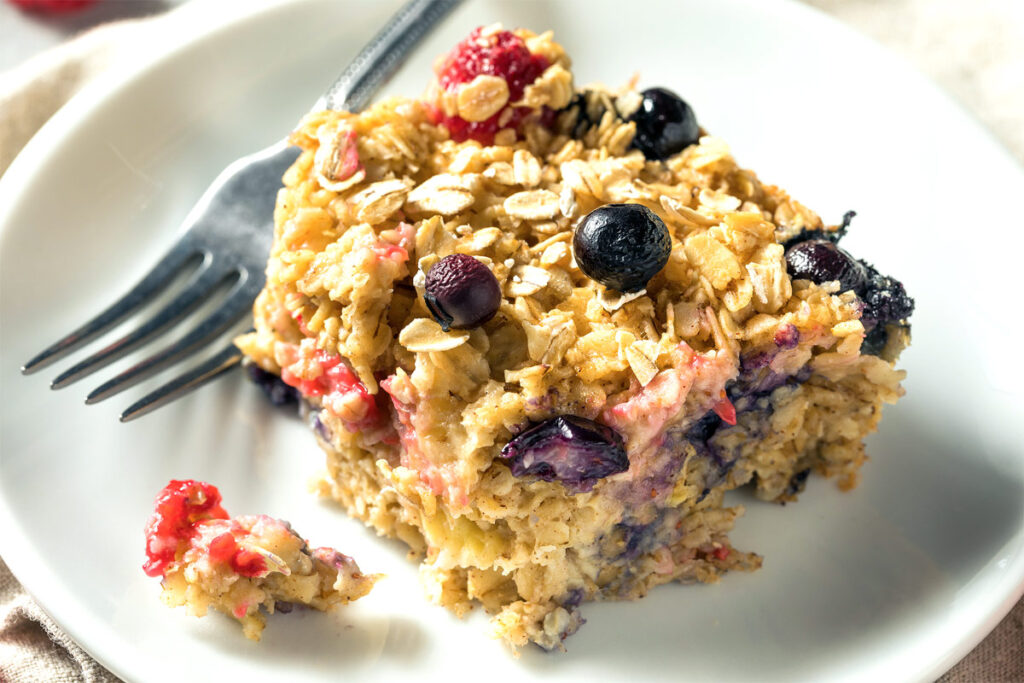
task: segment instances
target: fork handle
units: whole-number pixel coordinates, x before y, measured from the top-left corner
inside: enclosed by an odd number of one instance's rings
[[[351,63],[314,106],[314,111],[323,109],[357,111],[365,107],[384,82],[393,75],[399,66],[427,33],[450,13],[463,0],[411,0],[405,4],[356,56]]]

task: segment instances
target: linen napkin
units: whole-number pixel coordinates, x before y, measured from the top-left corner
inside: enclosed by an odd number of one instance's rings
[[[24,590],[0,558],[0,681],[10,682],[47,681],[54,683],[115,683],[120,680],[95,661],[56,625]]]

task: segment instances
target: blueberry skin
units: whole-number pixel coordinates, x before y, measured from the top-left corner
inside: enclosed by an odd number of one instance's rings
[[[808,468],[797,472],[792,475],[784,495],[794,497],[801,493],[804,489],[811,470]]]
[[[431,314],[446,333],[450,328],[467,329],[479,326],[492,318],[499,308],[502,297],[499,284],[488,267],[473,257],[465,254],[454,254],[445,257],[432,266],[426,276],[424,300]]]
[[[647,159],[656,160],[664,160],[698,141],[700,132],[694,111],[689,105],[674,93],[664,88],[652,88],[641,92],[642,100],[639,109],[628,118],[636,124],[636,132],[632,145],[641,150]]]
[[[852,289],[864,305],[861,320],[867,333],[861,345],[861,353],[867,355],[879,355],[887,344],[889,323],[907,327],[906,321],[914,311],[915,302],[907,293],[902,283],[880,273],[872,266],[861,260],[856,259],[829,240],[809,240],[795,244],[787,249],[785,256],[790,276],[795,279],[809,279],[816,283],[834,280],[839,280],[841,292]]]
[[[879,356],[887,344],[889,336],[886,323],[875,324],[866,334],[862,342],[860,351],[862,355],[872,355]]]
[[[668,261],[671,250],[671,237],[663,221],[647,207],[639,204],[609,204],[594,210],[584,218],[576,229],[573,240],[574,255],[579,268],[590,278],[610,288],[627,294],[645,289],[649,280],[661,270]]]
[[[299,398],[299,393],[297,389],[286,384],[277,376],[262,369],[254,363],[248,363],[245,368],[250,380],[259,386],[273,405],[281,407],[297,406]]]
[[[628,470],[629,462],[622,437],[613,429],[582,417],[563,415],[535,424],[512,439],[503,448],[499,456],[507,460],[512,474],[517,477],[534,476],[545,481],[558,481],[574,492],[588,492],[598,480]]]
[[[795,245],[786,251],[785,258],[791,279],[808,279],[817,284],[829,281],[838,280],[840,284],[840,291],[853,290],[861,292],[866,281],[868,274],[865,266],[831,241],[823,240],[809,240]]]
[[[902,283],[892,278],[881,274],[871,266],[853,257],[830,241],[822,240],[809,240],[790,247],[785,254],[788,270],[792,279],[810,279],[817,284],[837,279],[840,283],[840,291],[854,290],[865,305],[863,320],[873,322],[894,322],[907,319],[914,310],[914,300],[908,296]]]
[[[902,283],[890,277],[882,275],[872,267],[868,266],[868,279],[861,297],[865,304],[863,319],[875,321],[883,325],[888,322],[896,322],[908,319],[913,312],[915,305],[914,300],[908,296]]]

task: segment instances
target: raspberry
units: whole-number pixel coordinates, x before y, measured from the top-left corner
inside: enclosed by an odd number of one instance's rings
[[[222,533],[213,538],[209,544],[209,556],[212,561],[225,564],[231,567],[232,571],[242,576],[253,577],[264,575],[267,571],[266,561],[257,553],[239,545],[238,539],[246,537],[250,533],[235,521],[218,522],[218,529],[225,529]]]
[[[509,31],[500,31],[482,36],[482,27],[474,30],[468,38],[458,44],[439,65],[436,71],[440,86],[445,90],[453,92],[462,84],[470,82],[478,75],[490,75],[502,78],[508,85],[510,103],[520,100],[526,87],[535,81],[550,64],[544,56],[531,54],[522,38]],[[499,128],[499,120],[503,114],[508,117],[504,109],[484,121],[470,122],[456,116],[447,116],[439,111],[435,112],[438,122],[446,125],[452,138],[458,142],[473,139],[485,144],[490,144]],[[531,111],[528,107],[515,107],[504,127],[516,128]]]
[[[228,515],[220,505],[221,495],[216,487],[206,483],[193,480],[172,480],[160,493],[156,500],[155,511],[146,524],[146,547],[147,561],[143,567],[148,576],[158,576],[164,573],[169,565],[174,561],[179,547],[194,535],[196,522],[208,519],[227,519]]]
[[[340,416],[350,432],[371,429],[380,424],[381,413],[373,396],[339,355],[320,350],[311,361],[320,366],[321,372],[315,379],[304,379],[298,376],[288,366],[282,369],[281,378],[284,383],[297,389],[303,396],[314,397],[323,397],[324,406],[330,409],[336,405],[344,405],[348,407]]]
[[[521,98],[526,86],[533,82],[549,65],[543,56],[531,54],[520,37],[509,31],[501,31],[481,37],[482,28],[477,28],[449,54],[438,71],[439,83],[448,91],[463,83],[471,82],[478,75],[493,75],[503,78],[509,86],[510,100],[515,101]]]
[[[7,0],[12,4],[20,7],[25,10],[52,13],[61,13],[79,10],[95,4],[98,0]]]

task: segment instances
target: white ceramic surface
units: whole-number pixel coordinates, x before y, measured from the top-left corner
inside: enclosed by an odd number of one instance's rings
[[[887,410],[860,487],[848,494],[815,477],[797,505],[774,506],[736,495],[749,509],[733,535],[735,544],[766,556],[761,572],[728,576],[717,586],[665,586],[641,602],[584,606],[588,621],[560,656],[527,649],[518,660],[485,636],[482,614],[460,621],[425,602],[403,550],[306,494],[306,480],[321,467],[321,456],[303,426],[268,409],[257,390],[236,375],[134,424],[116,423],[124,396],[92,408],[81,405],[86,385],[51,393],[46,384],[55,371],[22,378],[19,364],[136,279],[167,246],[191,202],[226,162],[285,133],[395,4],[301,0],[281,6],[223,3],[202,20],[193,15],[154,60],[132,66],[81,94],[36,137],[0,183],[0,411],[0,553],[47,610],[98,659],[126,679],[288,681],[391,678],[476,680],[490,678],[621,680],[625,677],[683,680],[929,680],[954,663],[997,623],[1024,590],[1024,421],[1019,336],[1022,171],[991,137],[928,83],[879,48],[795,3],[749,0],[618,3],[477,1],[461,9],[399,74],[389,90],[414,96],[427,78],[431,58],[481,22],[553,29],[573,57],[578,81],[620,82],[639,71],[642,83],[670,85],[692,102],[703,125],[728,140],[740,160],[835,222],[849,208],[859,211],[845,247],[903,279],[917,302],[913,345],[900,364],[909,371],[906,399]],[[160,604],[157,582],[142,575],[142,527],[156,492],[171,478],[202,478],[221,486],[228,511],[284,516],[316,544],[332,544],[355,555],[365,569],[389,574],[368,598],[330,615],[302,612],[273,617],[259,645],[246,641],[228,618],[194,619]]]

